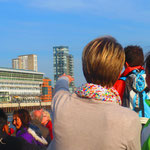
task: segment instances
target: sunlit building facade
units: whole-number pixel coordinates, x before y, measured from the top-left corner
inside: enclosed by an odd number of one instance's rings
[[[20,69],[27,70],[38,71],[37,59],[37,55],[31,54],[27,55],[21,55],[17,57],[19,58],[13,59],[12,60],[12,68],[15,69]]]
[[[43,102],[47,102],[52,101],[52,89],[51,80],[47,78],[44,78],[43,81],[42,88],[42,92],[41,99]]]
[[[43,77],[44,73],[33,71],[20,70],[7,68],[0,68],[0,102],[17,100],[21,101],[32,100],[40,100],[40,97],[42,93],[41,88],[41,86],[43,82]]]

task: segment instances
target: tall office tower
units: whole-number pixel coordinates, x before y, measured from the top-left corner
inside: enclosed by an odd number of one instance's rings
[[[69,54],[67,57],[67,74],[73,77],[74,79],[74,66],[73,55]],[[75,85],[73,80],[70,84],[70,91],[74,90],[71,88],[73,87],[74,89]]]
[[[13,59],[12,60],[12,65],[13,69],[21,69],[28,70],[37,71],[38,70],[37,67],[37,55],[31,54],[29,55],[21,55],[17,57],[19,58]]]
[[[54,75],[54,85],[55,85],[58,78],[60,76],[65,73],[65,74],[70,75],[73,77],[74,77],[74,73],[73,56],[71,55],[69,55],[69,48],[66,46],[55,46],[57,47],[53,47],[53,59]],[[70,91],[72,91],[74,87],[74,83],[75,82],[71,83],[70,87]]]

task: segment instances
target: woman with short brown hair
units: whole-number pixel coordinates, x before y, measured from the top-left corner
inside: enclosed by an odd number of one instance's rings
[[[72,76],[64,75],[61,76],[56,83],[55,92],[52,102],[52,120],[54,137],[48,149],[49,150],[140,150],[140,137],[141,125],[137,114],[131,110],[130,110],[119,105],[121,101],[118,92],[113,88],[113,84],[116,82],[123,67],[125,56],[122,46],[119,43],[118,44],[114,38],[108,36],[98,38],[88,43],[83,52],[82,60],[83,70],[87,83],[76,89],[76,90],[72,95],[69,91],[68,83],[74,79],[70,77]]]
[[[121,45],[112,37],[108,36],[109,37],[101,37],[94,40],[87,44],[87,45],[84,49],[82,57],[82,61],[83,71],[85,77],[88,83],[99,84],[103,86],[112,87],[118,78],[119,75],[123,67],[125,59],[125,56],[124,51]]]

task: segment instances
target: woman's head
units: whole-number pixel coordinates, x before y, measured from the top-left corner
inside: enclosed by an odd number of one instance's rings
[[[41,123],[44,125],[46,125],[47,124],[49,120],[51,120],[50,114],[47,110],[43,109],[42,110],[42,119]]]
[[[29,123],[31,119],[30,115],[28,111],[24,109],[20,109],[15,111],[14,110],[13,117],[13,124],[17,129],[21,129],[19,128],[24,127],[28,128],[29,124]]]
[[[83,72],[86,79],[88,83],[98,84],[102,86],[111,87],[112,87],[118,78],[124,65],[125,57],[124,51],[122,47],[113,37],[107,36],[105,37],[101,37],[94,40],[87,44],[85,48],[84,49],[82,56],[82,62]]]

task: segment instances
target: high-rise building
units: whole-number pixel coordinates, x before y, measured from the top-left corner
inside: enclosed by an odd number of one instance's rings
[[[17,57],[19,58],[13,59],[12,60],[12,65],[13,69],[20,69],[27,70],[38,71],[37,62],[37,55],[31,54],[27,55],[21,55]]]
[[[66,46],[55,46],[57,47],[53,47],[53,59],[54,75],[54,85],[55,85],[58,78],[60,76],[65,73],[66,74],[71,76],[74,77],[74,71],[73,56],[69,54],[69,48]],[[73,91],[74,85],[74,80],[70,85],[70,91]]]

